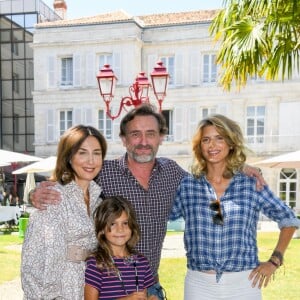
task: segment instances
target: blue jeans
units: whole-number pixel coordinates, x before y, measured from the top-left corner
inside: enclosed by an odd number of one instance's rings
[[[160,300],[167,300],[166,294],[164,289],[163,288],[160,284],[159,282],[155,284],[149,287],[148,286],[147,292],[148,290],[148,296],[153,295],[154,295]]]

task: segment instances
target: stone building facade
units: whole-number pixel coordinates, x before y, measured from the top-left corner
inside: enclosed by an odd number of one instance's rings
[[[93,125],[101,130],[108,140],[109,145],[108,158],[120,156],[124,150],[119,138],[119,118],[113,121],[106,117],[103,102],[100,96],[95,75],[105,63],[110,64],[119,79],[111,113],[118,111],[120,97],[128,95],[128,86],[132,84],[137,74],[142,70],[149,74],[158,60],[162,60],[171,75],[166,98],[163,104],[163,112],[168,122],[169,132],[159,151],[159,155],[171,157],[188,170],[191,163],[191,138],[200,120],[211,113],[221,113],[238,121],[243,130],[249,147],[254,152],[249,155],[250,164],[260,159],[300,149],[300,83],[299,76],[295,75],[293,79],[284,82],[278,81],[269,82],[263,79],[251,79],[246,87],[238,91],[234,88],[228,93],[218,83],[218,67],[215,63],[218,46],[209,35],[208,29],[216,11],[212,10],[141,16],[130,16],[124,10],[87,18],[43,23],[37,25],[34,32],[33,46],[34,58],[34,97],[35,135],[34,142],[36,155],[44,157],[55,155],[57,143],[61,134],[70,126],[80,123]],[[300,208],[299,169],[273,170],[265,169],[264,174],[271,187],[279,193],[290,206]],[[150,98],[154,101],[154,96],[150,94]]]

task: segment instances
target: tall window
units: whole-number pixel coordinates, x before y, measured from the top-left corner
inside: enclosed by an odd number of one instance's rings
[[[73,85],[73,58],[71,57],[61,58],[61,85],[64,86],[69,86]]]
[[[122,85],[121,70],[120,55],[117,53],[103,53],[98,56],[99,70],[102,69],[105,64],[109,64],[118,80],[116,83],[118,85]]]
[[[107,116],[105,111],[103,110],[99,110],[98,113],[98,128],[103,135],[104,135],[107,140],[111,140],[112,138],[112,120]]]
[[[173,141],[174,140],[173,125],[173,111],[171,110],[163,110],[162,113],[166,120],[166,122],[168,129],[168,133],[165,137],[165,140],[169,141]]]
[[[292,208],[296,207],[297,189],[297,173],[295,169],[282,169],[280,173],[279,186],[279,194],[281,199],[288,205]]]
[[[216,82],[217,76],[217,75],[216,54],[206,54],[204,55],[203,56],[203,82],[206,83]]]
[[[202,108],[202,119],[203,119],[213,114],[216,114],[216,109],[215,107],[212,107],[208,108]]]
[[[112,54],[103,54],[99,55],[99,71],[105,64],[109,64],[113,69],[113,58]]]
[[[246,126],[248,143],[255,144],[264,142],[265,126],[265,106],[249,106],[248,108],[247,106],[246,118],[246,122],[247,122]]]
[[[163,63],[167,70],[169,74],[170,75],[168,84],[170,85],[174,85],[175,81],[174,82],[175,70],[175,57],[173,56],[167,56],[165,57],[161,57],[160,59]]]
[[[73,125],[73,114],[71,110],[63,110],[65,111],[60,111],[60,128],[59,126],[60,135],[61,135],[69,128]]]

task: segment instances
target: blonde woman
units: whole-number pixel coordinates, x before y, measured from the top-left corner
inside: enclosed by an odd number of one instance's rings
[[[169,219],[185,218],[185,232],[184,239],[186,251],[188,268],[185,283],[184,300],[216,300],[220,299],[235,300],[261,300],[261,288],[267,286],[276,270],[282,265],[284,254],[295,230],[300,224],[293,211],[266,186],[261,190],[256,189],[254,179],[245,175],[241,171],[246,159],[246,151],[241,130],[237,123],[222,115],[215,115],[201,121],[193,140],[193,149],[195,160],[193,167],[193,175],[187,176],[182,180],[177,191],[175,202]],[[268,261],[264,262],[259,262],[256,236],[258,219],[261,212],[278,223],[280,234]]]

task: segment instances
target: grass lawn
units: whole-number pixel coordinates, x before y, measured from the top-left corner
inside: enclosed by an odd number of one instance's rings
[[[5,234],[0,236],[0,284],[4,283],[3,282],[12,280],[20,276],[20,250],[18,250],[23,241],[23,239],[17,236]]]
[[[300,271],[299,255],[300,251],[300,239],[292,239],[285,257],[285,264],[276,272],[275,279],[266,289],[263,289],[263,300],[294,300],[299,298],[300,289],[299,285]],[[159,273],[162,285],[163,285],[167,292],[168,300],[179,300],[183,299],[183,292],[184,278],[186,270],[186,259],[184,258],[166,258],[162,259]],[[5,235],[0,235],[0,284],[6,281],[12,280],[19,276],[20,262],[20,251],[16,250],[20,247],[15,245],[22,245],[23,239],[17,236]],[[258,233],[258,242],[261,260],[267,260],[272,252],[276,242],[278,233]]]

